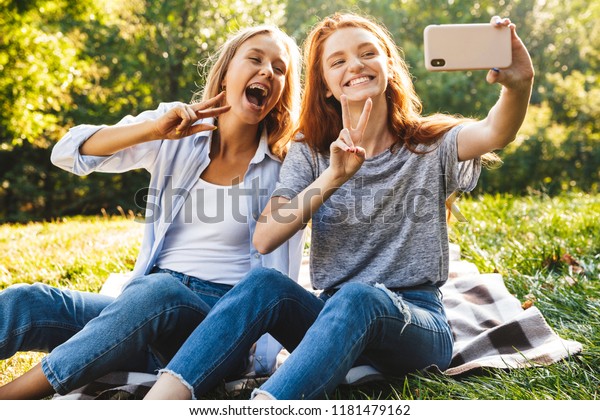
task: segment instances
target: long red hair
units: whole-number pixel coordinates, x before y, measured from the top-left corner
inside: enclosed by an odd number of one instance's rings
[[[426,117],[421,116],[422,104],[414,88],[408,68],[390,34],[385,27],[367,18],[353,14],[341,14],[337,13],[324,19],[313,28],[304,43],[305,87],[302,99],[299,123],[295,134],[300,137],[314,150],[328,155],[330,145],[338,136],[342,128],[341,105],[335,98],[326,96],[327,88],[322,69],[323,44],[333,32],[342,28],[362,28],[372,33],[379,41],[382,49],[390,60],[389,78],[386,90],[386,97],[388,112],[388,123],[390,131],[397,134],[395,146],[403,145],[413,151],[420,144],[430,144],[450,129],[468,119],[442,114],[437,114]]]

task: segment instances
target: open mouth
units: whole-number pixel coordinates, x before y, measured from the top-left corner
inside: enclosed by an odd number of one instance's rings
[[[261,107],[263,106],[269,93],[269,91],[267,87],[259,83],[253,83],[247,87],[245,93],[248,101],[256,106]]]
[[[350,80],[347,84],[346,82],[346,86],[351,87],[364,83],[368,82],[374,78],[370,76],[363,76]]]

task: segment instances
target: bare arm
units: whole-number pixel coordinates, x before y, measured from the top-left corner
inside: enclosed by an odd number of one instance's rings
[[[272,252],[306,225],[312,216],[327,199],[346,181],[342,178],[336,178],[332,171],[328,168],[310,185],[292,200],[282,197],[273,197],[266,206],[257,224],[253,239],[253,243],[259,253],[264,254]]]
[[[126,125],[105,127],[98,131],[82,144],[79,149],[82,155],[103,156],[109,156],[119,151],[140,143],[157,139],[154,129],[155,121],[150,120]]]
[[[500,98],[483,120],[466,125],[458,134],[458,154],[459,160],[467,160],[475,158],[487,153],[504,147],[515,139],[517,133],[521,126],[526,114],[533,84],[534,72],[531,60],[526,47],[516,33],[516,27],[508,19],[504,19],[497,25],[510,27],[513,59],[511,66],[500,71],[490,70],[486,78],[489,83],[500,83],[502,87]]]
[[[253,244],[260,253],[265,254],[273,251],[306,225],[312,216],[327,199],[359,170],[365,159],[365,149],[354,145],[361,141],[367,124],[372,106],[372,100],[367,100],[356,128],[351,128],[350,123],[348,103],[344,95],[341,99],[343,119],[343,128],[337,140],[330,145],[330,165],[319,177],[292,200],[281,197],[273,197],[264,210],[258,223],[253,238]]]
[[[203,131],[216,128],[209,124],[192,125],[201,119],[218,115],[227,111],[229,106],[214,107],[223,99],[223,93],[207,101],[191,105],[184,105],[174,108],[156,120],[143,121],[133,124],[106,127],[98,131],[80,146],[80,153],[84,155],[107,156],[134,145],[149,141],[161,139],[179,139]]]

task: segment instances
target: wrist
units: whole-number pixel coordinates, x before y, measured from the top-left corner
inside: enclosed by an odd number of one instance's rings
[[[142,123],[142,129],[144,134],[143,135],[144,141],[150,141],[157,140],[165,138],[160,130],[159,131],[157,120],[147,120]]]
[[[335,189],[339,188],[348,181],[351,177],[343,175],[337,173],[329,166],[321,175],[324,189]]]
[[[516,80],[509,84],[503,85],[504,92],[515,95],[529,95],[532,91],[534,79],[533,77],[521,80]]]

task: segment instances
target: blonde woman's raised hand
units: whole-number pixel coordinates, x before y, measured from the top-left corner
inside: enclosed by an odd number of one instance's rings
[[[156,138],[163,139],[179,139],[199,132],[216,129],[214,125],[205,123],[195,124],[198,121],[210,117],[215,117],[226,112],[230,109],[230,105],[220,105],[225,96],[223,91],[220,94],[206,101],[193,104],[179,106],[172,109],[164,115],[155,121],[155,128]]]
[[[353,176],[361,167],[366,157],[366,152],[362,147],[358,146],[362,141],[369,118],[372,107],[372,101],[369,97],[365,103],[357,125],[352,128],[352,124],[348,101],[346,95],[341,95],[340,99],[342,112],[342,117],[343,127],[338,138],[330,145],[330,168],[333,170],[336,177],[346,180]]]

